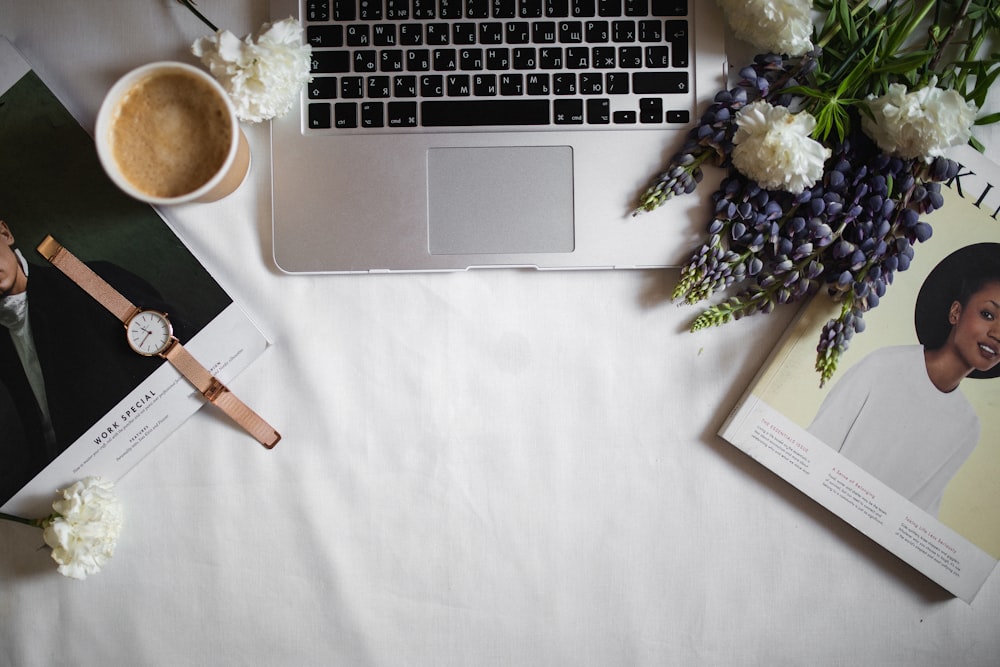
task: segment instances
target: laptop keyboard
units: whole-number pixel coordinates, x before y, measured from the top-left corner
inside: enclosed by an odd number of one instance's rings
[[[578,129],[597,126],[661,128],[689,122],[693,108],[689,4],[696,0],[305,0],[303,6],[307,40],[312,45],[312,82],[306,86],[303,121],[310,132],[353,133],[471,129]]]

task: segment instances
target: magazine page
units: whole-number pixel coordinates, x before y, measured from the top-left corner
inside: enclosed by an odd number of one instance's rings
[[[933,238],[916,246],[914,259],[907,271],[897,273],[878,306],[865,314],[866,329],[853,338],[830,381],[822,386],[814,365],[822,325],[839,313],[839,306],[821,294],[805,306],[719,434],[959,598],[971,601],[1000,556],[1000,393],[1000,363],[987,372],[974,371],[952,390],[942,391],[930,383],[927,363],[935,363],[925,351],[937,349],[954,329],[955,344],[971,345],[969,357],[993,357],[1000,353],[999,329],[991,326],[1000,309],[989,289],[980,292],[989,303],[983,308],[971,297],[965,309],[952,307],[984,282],[1000,290],[1000,280],[976,275],[1000,261],[1000,229],[1000,168],[968,146],[949,155],[963,166],[956,178],[941,187],[945,205],[924,218],[933,228]]]
[[[136,305],[168,312],[176,336],[205,367],[226,383],[263,351],[268,342],[152,207],[128,198],[109,181],[99,163],[93,141],[7,40],[0,38],[0,185],[0,511],[27,516],[44,515],[54,491],[90,474],[116,480],[206,402],[182,376],[160,357],[141,357],[128,347],[122,322],[39,254],[35,248],[49,234]]]

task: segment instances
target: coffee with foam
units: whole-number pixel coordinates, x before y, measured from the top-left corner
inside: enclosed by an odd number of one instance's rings
[[[153,197],[171,198],[186,195],[205,185],[224,165],[234,137],[229,111],[219,92],[203,79],[179,69],[153,72],[134,83],[118,102],[108,136],[112,155],[122,176],[135,188]]]

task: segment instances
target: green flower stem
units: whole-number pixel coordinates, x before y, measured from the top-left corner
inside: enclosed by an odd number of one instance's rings
[[[702,312],[692,323],[690,331],[694,332],[713,326],[720,326],[729,322],[755,313],[769,306],[773,308],[774,302],[767,290],[755,287],[741,295],[734,296]]]
[[[973,60],[986,41],[986,29],[984,28],[977,33],[975,24],[969,25],[969,35],[966,41],[966,47],[962,58],[967,61]],[[963,68],[957,76],[953,71],[948,71],[942,79],[942,84],[947,85],[952,82],[948,80],[954,77],[954,86],[957,90],[962,91],[966,90],[966,84],[970,71]]]
[[[35,527],[42,528],[45,520],[47,519],[28,519],[21,517],[0,512],[0,519],[24,524]]]
[[[211,29],[213,33],[220,31],[216,26],[195,8],[193,0],[177,0],[188,9],[200,20]]]
[[[951,22],[945,35],[937,47],[937,51],[928,64],[928,70],[935,71],[939,61],[948,45],[954,37],[958,29],[968,15],[969,8],[971,4],[971,0],[964,0],[958,11],[958,16]],[[972,54],[976,53],[973,50]]]

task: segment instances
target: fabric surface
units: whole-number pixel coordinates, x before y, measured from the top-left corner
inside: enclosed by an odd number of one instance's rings
[[[269,452],[212,410],[200,410],[117,485],[127,515],[118,551],[102,572],[80,583],[58,575],[35,529],[0,521],[0,665],[457,665],[995,665],[999,652],[1000,576],[992,576],[971,606],[956,600],[714,435],[793,315],[791,308],[691,335],[685,331],[696,311],[668,302],[677,271],[535,273],[529,270],[382,276],[286,276],[270,261],[268,134],[266,125],[246,127],[254,158],[250,179],[237,193],[218,203],[178,207],[168,214],[185,241],[275,344],[229,386],[282,433],[283,440]],[[186,47],[207,30],[177,2],[81,3],[0,1],[0,27],[68,107],[90,127],[104,91],[126,69],[157,59],[193,60]],[[242,36],[266,19],[266,2],[200,1],[197,7],[219,25]]]

